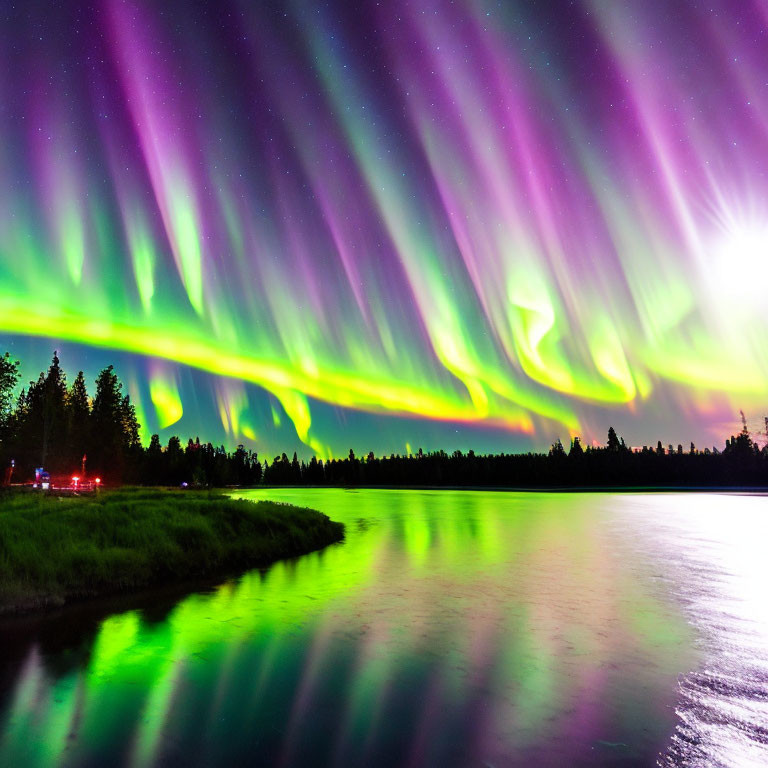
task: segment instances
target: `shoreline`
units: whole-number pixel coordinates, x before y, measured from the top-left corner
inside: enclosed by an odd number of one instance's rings
[[[98,496],[66,497],[19,494],[0,507],[0,616],[6,617],[39,613],[98,598],[137,594],[149,589],[171,587],[188,583],[231,578],[238,574],[316,551],[344,539],[344,526],[315,510],[275,502],[232,499],[222,492],[131,488],[101,492]]]
[[[764,494],[768,493],[768,485],[760,486],[596,486],[465,486],[432,485],[262,485],[258,486],[230,486],[223,491],[295,490],[378,490],[407,491],[481,491],[531,493],[684,493],[727,493]]]

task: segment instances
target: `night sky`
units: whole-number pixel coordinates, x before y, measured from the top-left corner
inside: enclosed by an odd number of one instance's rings
[[[611,423],[630,443],[719,444],[739,427],[739,408],[756,427],[768,409],[768,5],[758,0],[589,0],[553,2],[211,2],[123,0],[6,3],[0,8],[0,348],[22,359],[25,379],[36,377],[56,347],[70,376],[82,367],[92,381],[100,367],[113,362],[131,394],[146,430],[248,446],[269,457],[279,451],[326,455],[430,449],[521,450],[577,435],[602,442]]]

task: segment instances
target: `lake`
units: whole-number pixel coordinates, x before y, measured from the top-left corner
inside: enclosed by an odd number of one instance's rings
[[[768,499],[759,496],[716,494],[569,494],[395,490],[271,489],[239,494],[313,507],[346,524],[346,541],[318,552],[222,583],[82,604],[49,615],[4,621],[0,628],[0,766],[101,766],[105,765],[426,766],[768,766]]]

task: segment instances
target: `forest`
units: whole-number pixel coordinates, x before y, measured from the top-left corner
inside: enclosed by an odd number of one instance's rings
[[[558,439],[547,452],[477,454],[473,451],[435,451],[401,455],[377,456],[372,452],[359,458],[351,449],[345,458],[300,460],[295,452],[291,459],[284,453],[262,463],[257,453],[239,444],[234,451],[190,437],[184,445],[178,436],[172,436],[164,446],[156,433],[143,447],[135,409],[112,365],[104,368],[97,377],[93,396],[89,395],[83,372],[78,372],[70,385],[55,352],[49,369],[18,392],[19,364],[7,353],[0,358],[0,459],[6,484],[28,482],[37,467],[45,467],[53,476],[85,471],[109,484],[205,487],[275,485],[421,487],[590,488],[768,487],[768,444],[761,449],[746,429],[726,440],[723,450],[669,445],[631,449],[611,426],[604,446],[586,446],[575,436],[567,449]]]
[[[6,353],[0,360],[0,457],[6,482],[22,483],[31,480],[37,467],[45,468],[52,477],[68,477],[74,473],[101,478],[106,485],[130,484],[174,486],[222,487],[229,485],[253,485],[261,482],[262,468],[256,454],[239,446],[231,453],[223,447],[190,439],[184,447],[177,436],[172,436],[165,446],[161,446],[158,435],[153,435],[146,447],[142,445],[135,408],[112,366],[105,367],[96,377],[94,395],[89,396],[83,372],[79,372],[69,385],[56,352],[49,368],[16,395],[19,378],[19,364]]]

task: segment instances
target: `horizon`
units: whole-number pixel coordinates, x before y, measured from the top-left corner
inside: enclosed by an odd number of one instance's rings
[[[203,432],[184,432],[179,429],[180,420],[162,429],[151,430],[143,420],[144,413],[137,407],[137,416],[140,427],[141,444],[146,448],[152,435],[157,434],[164,451],[171,437],[179,437],[183,448],[189,442],[199,438],[201,443],[224,447],[231,452],[240,445],[270,460],[285,454],[290,456],[295,452],[300,460],[307,461],[314,456],[319,459],[344,459],[351,448],[360,459],[372,452],[379,458],[391,455],[405,457],[416,454],[420,449],[427,453],[444,451],[450,455],[456,450],[466,453],[472,451],[479,455],[538,453],[546,454],[554,443],[560,441],[567,450],[574,437],[578,437],[584,447],[596,448],[605,447],[607,431],[615,426],[612,422],[603,428],[602,439],[595,437],[589,439],[583,435],[555,435],[545,444],[533,443],[519,447],[504,444],[503,438],[493,447],[486,449],[469,444],[455,445],[436,444],[427,446],[408,442],[400,449],[375,450],[367,446],[350,445],[337,452],[316,453],[306,444],[289,439],[283,448],[277,442],[268,448],[259,440],[242,439],[233,443],[229,433],[213,431],[218,437],[214,438]],[[657,443],[661,443],[666,451],[671,444],[676,451],[678,445],[683,445],[684,453],[688,453],[691,442],[701,451],[710,450],[721,451],[727,441],[741,432],[744,424],[735,418],[732,429],[709,443],[700,443],[687,437],[665,440],[657,437],[637,444],[627,442],[627,448],[634,453],[646,447],[655,450]],[[32,381],[36,381],[40,373],[45,373],[50,363],[50,352],[48,362],[33,374],[34,367],[19,359],[21,375],[15,390],[16,395]],[[747,418],[747,426],[751,439],[759,445],[767,444],[765,419]],[[112,364],[107,361],[90,375],[84,372],[88,394],[92,398],[96,376],[102,368]],[[68,387],[80,369],[68,370],[65,360],[58,354]],[[122,383],[124,392],[130,395],[135,405],[131,388],[121,374],[119,367],[115,365],[115,372]],[[621,439],[628,436],[620,429],[615,429]],[[466,439],[468,432],[464,432],[460,439]]]
[[[503,449],[474,451],[474,447],[462,448],[439,446],[430,447],[425,450],[423,446],[407,444],[405,451],[376,451],[370,448],[358,448],[357,452],[354,446],[337,454],[293,451],[293,460],[299,459],[303,465],[313,459],[324,461],[343,461],[353,453],[358,460],[364,461],[372,455],[377,459],[396,458],[412,458],[443,453],[449,456],[458,452],[464,455],[473,454],[479,457],[538,455],[552,454],[558,447],[568,453],[577,441],[584,450],[610,448],[612,432],[617,445],[621,442],[621,450],[636,454],[648,451],[658,453],[660,448],[662,454],[721,453],[738,434],[748,436],[750,442],[760,449],[768,452],[768,417],[763,418],[764,430],[752,429],[742,411],[741,429],[723,438],[723,447],[704,445],[696,445],[694,441],[667,443],[659,439],[655,441],[639,445],[626,444],[623,436],[610,425],[605,432],[606,441],[593,440],[587,442],[582,435],[571,435],[566,441],[557,436],[546,448],[531,447],[526,450]],[[173,425],[165,430],[165,439],[161,439],[159,431],[151,434],[142,422],[137,409],[136,414],[139,444],[145,449],[150,445],[150,438],[157,437],[162,451],[167,451],[172,440],[177,440],[182,450],[191,444],[224,448],[230,455],[237,449],[244,448],[255,456],[259,451],[243,442],[234,445],[216,441],[198,433],[186,435],[173,430]],[[92,407],[94,394],[88,378],[83,371],[68,375],[55,349],[52,362],[57,361],[64,386],[69,390],[74,379],[82,373],[89,403]],[[26,379],[20,374],[12,399],[16,401],[22,392],[28,392],[42,377],[46,377],[48,370],[44,369],[35,376]],[[274,463],[291,455],[291,449],[279,449],[271,452],[262,452],[260,462],[268,465],[270,455]],[[124,394],[130,395],[124,381],[120,379],[119,371],[110,363]],[[18,370],[22,369],[21,361],[16,360]]]

